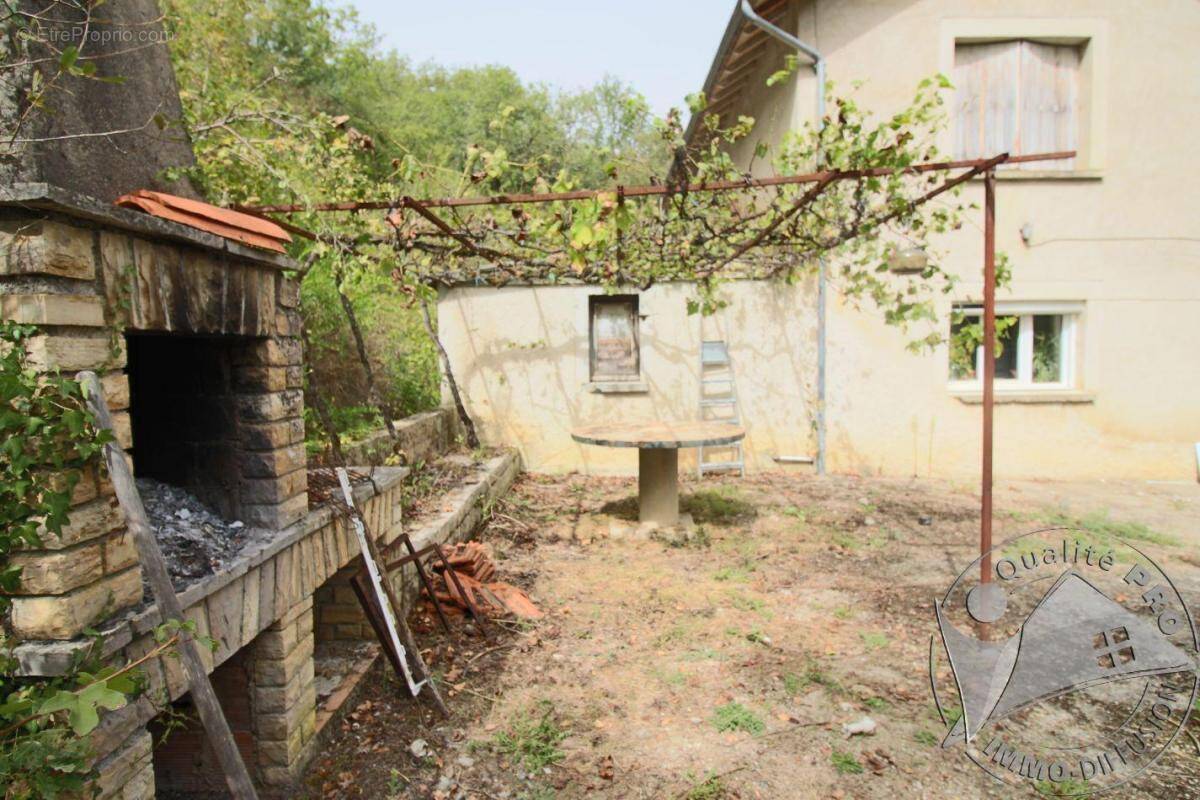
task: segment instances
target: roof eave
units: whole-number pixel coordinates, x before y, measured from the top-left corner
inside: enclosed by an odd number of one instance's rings
[[[734,8],[707,75],[703,87],[703,91],[706,98],[710,95],[722,71],[723,65],[731,49],[740,35],[745,24],[745,18],[741,11],[740,0],[735,0]],[[691,113],[685,133],[685,142],[690,148],[697,128],[704,116],[704,110],[697,113]]]

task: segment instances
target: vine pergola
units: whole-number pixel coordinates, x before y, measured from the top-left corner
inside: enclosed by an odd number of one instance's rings
[[[925,206],[977,176],[983,180],[982,459],[981,470],[980,581],[991,581],[993,438],[997,265],[995,242],[996,170],[999,166],[1073,158],[1073,151],[959,160],[885,164],[757,178],[744,177],[633,186],[471,196],[240,206],[236,210],[259,215],[385,211],[390,234],[352,238],[310,230],[271,218],[296,235],[346,251],[383,246],[397,258],[393,275],[402,291],[410,292],[467,282],[496,286],[512,283],[569,282],[647,288],[660,280],[695,281],[701,294],[694,309],[708,313],[720,307],[718,283],[731,278],[794,280],[807,264],[861,238],[877,245],[841,271],[853,294],[870,296],[877,304],[899,303],[898,324],[923,318],[917,289],[910,285],[896,287],[874,274],[887,272],[886,264],[869,264],[920,235],[958,228],[957,211],[935,211],[930,222],[920,215]],[[450,369],[447,356],[432,330],[426,298],[420,297],[426,322],[438,348],[459,413],[473,430]],[[912,279],[927,287],[935,277],[948,278],[936,265],[927,265]],[[539,225],[523,207],[548,204],[552,208]],[[641,224],[630,206],[641,201]]]

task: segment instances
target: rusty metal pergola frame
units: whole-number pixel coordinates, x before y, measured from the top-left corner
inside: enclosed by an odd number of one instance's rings
[[[1076,155],[1075,150],[1014,156],[1004,153],[988,158],[921,163],[904,168],[880,168],[849,170],[825,170],[802,174],[752,179],[676,184],[662,184],[542,193],[523,193],[419,199],[405,196],[391,200],[236,206],[235,210],[257,215],[323,212],[412,209],[436,227],[442,234],[457,240],[477,255],[487,255],[465,236],[460,234],[431,210],[437,208],[457,208],[554,202],[580,202],[606,196],[629,198],[676,195],[681,193],[739,191],[809,183],[824,186],[836,181],[886,176],[899,173],[912,174],[965,170],[924,195],[922,202],[981,174],[984,188],[983,321],[982,430],[980,547],[980,582],[991,582],[991,558],[993,523],[993,465],[995,346],[995,218],[996,168],[1001,165],[1069,159]],[[291,232],[315,240],[316,234],[289,223],[273,220]]]

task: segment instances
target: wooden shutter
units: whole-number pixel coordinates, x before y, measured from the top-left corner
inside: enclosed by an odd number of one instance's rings
[[[1021,99],[1018,153],[1048,152],[1077,149],[1078,141],[1078,81],[1080,61],[1080,48],[1073,46],[1052,45],[1023,41],[1021,47],[1020,78],[1021,82],[1020,93]],[[1024,169],[1043,170],[1049,168],[1049,163],[1041,164],[1031,162],[1019,166]],[[1074,169],[1074,159],[1054,163],[1053,169]]]
[[[1080,49],[1072,45],[1053,45],[1027,41],[963,43],[956,46],[955,74],[956,158],[983,158],[1007,151],[1014,154],[1076,149],[1078,142],[1079,73]],[[1052,167],[1041,162],[1010,167],[1038,170],[1074,168],[1074,160],[1054,162]]]
[[[640,359],[637,324],[638,320],[636,296],[618,296],[614,297],[592,297],[590,310],[591,324],[591,372],[593,380],[636,380],[640,373]]]
[[[956,49],[956,106],[959,118],[957,155],[961,158],[983,158],[1011,150],[1016,132],[1015,121],[1018,101],[1019,41],[960,45]]]

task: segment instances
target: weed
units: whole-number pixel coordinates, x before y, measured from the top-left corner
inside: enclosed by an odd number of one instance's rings
[[[719,732],[734,731],[744,731],[753,735],[758,735],[766,729],[763,721],[749,709],[737,702],[731,702],[716,709],[711,722]]]
[[[517,800],[556,800],[558,795],[553,788],[544,786],[535,786],[529,790],[518,795]]]
[[[689,628],[681,624],[677,624],[657,636],[655,640],[655,644],[660,647],[666,647],[676,643],[682,642],[691,636]]]
[[[786,516],[791,517],[795,519],[802,524],[808,522],[808,510],[793,505],[789,505],[782,509],[782,513]]]
[[[889,703],[885,699],[878,697],[871,697],[864,700],[864,705],[873,710],[880,711],[887,709],[889,707]]]
[[[661,669],[656,668],[651,670],[651,674],[657,679],[670,686],[683,686],[686,681],[686,676],[682,671]]]
[[[831,754],[831,762],[836,771],[840,774],[861,774],[864,770],[853,754],[838,750],[834,750]]]
[[[722,582],[746,582],[749,578],[749,573],[753,569],[748,569],[744,566],[727,566],[716,571],[713,575],[714,580]]]
[[[725,655],[712,648],[700,648],[687,651],[684,655],[684,659],[690,661],[717,660],[725,660]]]
[[[879,632],[864,631],[859,633],[867,649],[874,650],[887,646],[890,642],[889,638],[886,634]]]
[[[391,768],[387,785],[387,789],[389,797],[399,797],[409,783],[409,780],[396,769]]]
[[[1101,544],[1111,545],[1114,539],[1129,541],[1141,541],[1159,545],[1177,546],[1181,543],[1176,537],[1155,531],[1142,523],[1112,520],[1107,510],[1090,513],[1082,517],[1075,517],[1062,512],[1055,512],[1044,519],[1051,525],[1081,529],[1093,534]]]
[[[703,781],[694,784],[683,796],[686,800],[720,800],[727,796],[727,790],[720,776],[710,771]],[[694,782],[695,778],[694,774],[688,773],[687,780]]]
[[[847,607],[839,607],[833,611],[833,616],[838,619],[842,620],[846,620],[851,618],[853,614],[852,610]]]
[[[1048,780],[1037,781],[1034,787],[1038,793],[1046,797],[1059,798],[1080,798],[1084,800],[1091,797],[1091,793],[1089,785],[1086,781],[1070,778],[1056,783]]]
[[[961,718],[963,713],[961,707],[953,706],[949,706],[940,713],[934,708],[933,713],[937,719],[944,721],[948,727],[952,728]]]
[[[565,755],[558,745],[568,736],[567,731],[560,727],[554,719],[554,706],[550,701],[542,700],[535,707],[518,713],[511,721],[509,730],[498,732],[492,740],[493,749],[498,753],[518,759],[527,772],[537,772],[549,765],[559,762]]]
[[[758,644],[770,645],[770,639],[759,629],[755,628],[748,632],[744,637],[750,642]]]
[[[838,680],[824,670],[820,663],[814,659],[808,657],[805,664],[803,673],[799,676],[800,688],[810,685],[820,685],[832,693],[842,693],[844,689]]]
[[[782,678],[785,692],[790,695],[795,695],[799,693],[802,688],[806,685],[806,681],[800,676],[794,673],[785,673]]]
[[[860,546],[860,542],[853,537],[845,533],[837,532],[832,535],[830,540],[834,544],[846,550],[855,550]]]
[[[765,603],[760,599],[749,597],[737,592],[731,592],[729,596],[730,603],[738,610],[759,613],[765,616],[770,616],[765,611]]]
[[[913,738],[917,743],[928,746],[937,746],[939,742],[937,735],[927,730],[922,729],[913,734]]]
[[[726,524],[755,517],[758,511],[753,504],[741,497],[733,487],[721,487],[717,489],[701,489],[681,499],[681,510],[691,514],[696,523],[705,523]]]

